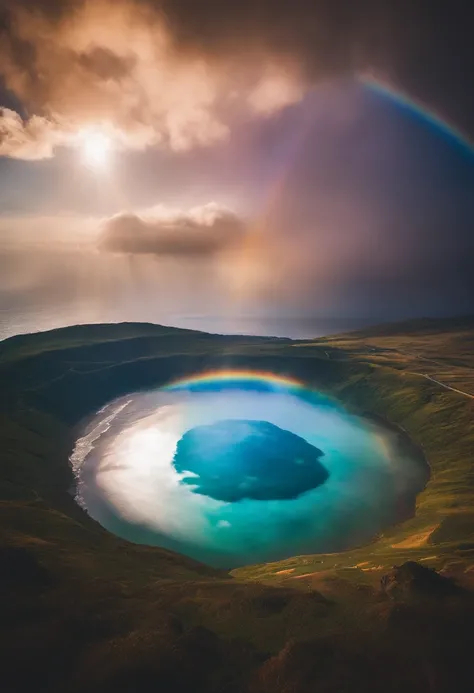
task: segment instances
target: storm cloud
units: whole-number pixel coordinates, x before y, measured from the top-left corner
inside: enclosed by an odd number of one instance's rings
[[[235,121],[251,117],[263,117],[300,100],[315,83],[347,75],[373,74],[433,106],[473,134],[474,130],[474,100],[465,66],[474,63],[474,47],[471,39],[472,13],[466,2],[426,8],[423,3],[400,0],[373,1],[272,0],[229,2],[177,0],[72,0],[66,2],[20,0],[14,3],[1,2],[0,69],[8,89],[23,103],[27,141],[0,134],[4,155],[36,159],[41,151],[48,157],[56,145],[68,142],[73,131],[98,122],[119,148],[143,149],[152,146],[182,150],[211,144],[227,137]],[[29,119],[33,114],[48,119],[48,128],[33,128]]]

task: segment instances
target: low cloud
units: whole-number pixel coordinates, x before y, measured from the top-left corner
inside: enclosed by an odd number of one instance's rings
[[[194,208],[187,211],[176,210],[161,206],[156,207],[141,215],[133,213],[121,213],[111,218],[104,223],[99,242],[101,249],[113,252],[142,255],[189,257],[209,257],[239,245],[245,234],[245,224],[236,214],[214,203]]]
[[[108,252],[98,249],[98,233],[104,223],[100,218],[69,215],[0,218],[0,339],[14,334],[88,322],[143,321],[188,326],[182,315],[228,315],[232,294],[228,268],[233,262],[234,253],[225,250],[240,238],[242,223],[215,205],[207,205],[199,209],[181,214],[180,232],[186,234],[190,244],[185,248],[183,239],[164,242],[164,229],[159,249],[155,242],[152,255],[137,243],[133,251]],[[178,214],[160,210],[162,220],[174,218],[174,230],[178,229]],[[171,220],[166,231],[171,233]],[[111,218],[102,231],[109,227]]]

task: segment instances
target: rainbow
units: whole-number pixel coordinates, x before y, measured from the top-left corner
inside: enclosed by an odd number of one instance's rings
[[[265,237],[273,209],[282,196],[287,182],[312,131],[313,125],[313,114],[311,110],[304,112],[300,124],[282,145],[282,159],[272,177],[266,193],[263,208],[249,228],[249,233],[244,237],[242,255],[242,278],[234,290],[235,310],[237,310],[238,302],[251,288],[252,282],[246,283],[245,264],[250,263],[255,253],[258,257],[260,246],[265,244]],[[424,103],[396,87],[388,81],[383,81],[371,74],[363,73],[354,76],[354,81],[364,89],[390,101],[395,105],[412,113],[429,125],[440,135],[444,135],[465,154],[474,157],[474,141],[459,128]]]
[[[184,377],[176,380],[167,385],[164,389],[173,391],[183,389],[204,388],[209,387],[213,388],[220,387],[224,389],[227,387],[235,388],[237,386],[243,387],[248,386],[252,386],[262,387],[268,390],[282,390],[301,391],[309,389],[302,383],[293,377],[280,375],[266,371],[256,371],[232,369],[226,369],[222,370],[212,370],[196,374],[190,377]]]
[[[474,141],[465,133],[459,128],[421,101],[394,87],[390,83],[382,81],[372,76],[362,76],[358,80],[364,87],[388,99],[398,105],[404,107],[413,112],[424,121],[440,132],[445,134],[465,151],[474,156]]]

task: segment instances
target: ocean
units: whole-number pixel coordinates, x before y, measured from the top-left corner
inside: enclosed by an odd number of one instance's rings
[[[76,304],[68,309],[58,311],[45,307],[19,311],[5,310],[0,311],[0,339],[5,339],[15,335],[41,331],[78,324],[109,322],[150,322],[188,329],[192,329],[221,334],[286,337],[294,339],[308,339],[362,329],[370,325],[382,323],[382,319],[327,317],[253,317],[237,316],[175,315],[169,314],[157,315],[139,310],[135,313],[130,310],[122,313],[119,309],[114,311],[102,311],[90,306]]]

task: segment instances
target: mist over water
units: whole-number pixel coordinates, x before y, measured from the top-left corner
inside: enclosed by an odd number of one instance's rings
[[[427,470],[399,441],[399,435],[367,420],[352,415],[331,400],[308,390],[235,380],[227,383],[172,387],[145,393],[132,394],[106,406],[92,419],[76,444],[71,460],[77,483],[77,501],[108,530],[133,542],[159,546],[175,550],[212,565],[226,567],[275,560],[299,554],[338,551],[368,541],[383,528],[409,516],[413,511],[415,498],[426,482]],[[201,450],[186,450],[195,454],[186,471],[186,457],[176,458],[177,447],[182,439],[204,446]],[[317,461],[323,472],[306,485],[303,465],[314,465]],[[259,447],[260,467],[250,457],[256,440]],[[293,443],[301,447],[293,455]],[[242,426],[248,426],[248,440]],[[204,425],[207,437],[201,435]]]

